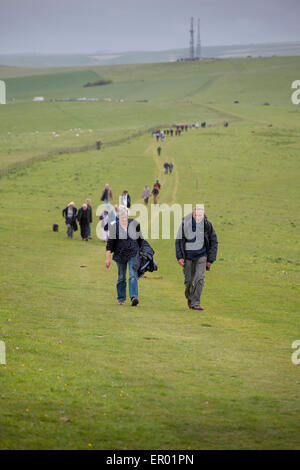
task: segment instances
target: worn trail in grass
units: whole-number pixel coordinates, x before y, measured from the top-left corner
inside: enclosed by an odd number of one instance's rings
[[[1,205],[1,287],[0,332],[7,348],[7,366],[0,366],[1,382],[0,405],[1,413],[0,448],[79,449],[111,449],[286,448],[299,448],[299,370],[291,361],[291,343],[299,337],[298,307],[299,291],[299,244],[298,185],[299,159],[298,124],[287,107],[261,107],[255,122],[251,120],[252,106],[246,106],[241,113],[243,120],[232,121],[227,129],[220,125],[186,132],[180,137],[167,138],[159,158],[156,153],[157,142],[148,134],[116,146],[97,151],[57,156],[5,176],[0,182]],[[183,276],[175,258],[174,240],[151,240],[159,270],[140,280],[140,304],[137,309],[117,306],[115,296],[116,268],[104,269],[105,244],[95,237],[96,219],[93,225],[93,240],[83,244],[78,233],[72,241],[67,239],[60,210],[72,199],[78,206],[89,196],[96,210],[104,183],[109,182],[116,198],[127,187],[134,202],[140,201],[144,184],[151,186],[157,178],[162,181],[161,204],[203,202],[219,238],[218,261],[207,275],[203,296],[204,310],[201,314],[188,310],[184,296]],[[166,113],[173,121],[191,117],[195,107],[186,107],[177,112],[171,104]],[[198,118],[219,125],[221,117],[202,111]],[[163,175],[163,161],[173,161],[173,175]],[[234,107],[220,102],[215,105],[229,114]],[[57,234],[50,230],[56,221],[61,230]],[[149,122],[159,122],[158,116],[148,114]],[[69,417],[70,423],[61,422],[60,417]],[[124,125],[122,116],[116,125]],[[273,128],[267,124],[272,116]],[[218,79],[212,86],[221,86]]]

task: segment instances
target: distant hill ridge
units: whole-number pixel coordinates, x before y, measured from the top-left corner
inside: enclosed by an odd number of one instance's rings
[[[188,49],[173,49],[175,50],[155,51],[137,51],[113,53],[111,52],[97,52],[89,54],[4,54],[0,54],[0,64],[11,66],[34,67],[51,67],[97,65],[132,64],[146,63],[169,62],[175,61],[188,56]],[[254,57],[287,56],[300,56],[300,42],[288,42],[282,43],[239,45],[212,46],[202,47],[202,58],[214,58],[245,57],[249,56]]]

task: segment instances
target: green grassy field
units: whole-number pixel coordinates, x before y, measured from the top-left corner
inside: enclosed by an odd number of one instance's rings
[[[291,363],[292,342],[300,338],[299,318],[299,197],[300,107],[290,104],[291,82],[300,76],[299,58],[270,58],[127,66],[76,68],[61,71],[68,74],[68,90],[56,69],[52,71],[54,82],[46,86],[40,70],[0,69],[8,83],[15,77],[16,100],[0,107],[0,169],[6,169],[19,162],[26,165],[30,158],[52,152],[47,160],[12,170],[0,179],[1,235],[1,277],[0,340],[5,341],[7,365],[0,365],[0,449],[298,449],[300,445],[299,402],[300,367]],[[139,280],[140,304],[137,308],[116,305],[116,267],[105,270],[105,243],[95,237],[97,221],[94,216],[93,240],[83,244],[78,233],[73,240],[67,240],[61,211],[71,199],[79,207],[88,196],[96,210],[104,183],[109,182],[116,198],[126,188],[135,202],[139,202],[144,184],[152,185],[157,177],[162,183],[160,203],[203,203],[219,238],[218,260],[207,274],[202,303],[206,310],[199,312],[188,310],[184,296],[183,274],[175,259],[174,240],[151,240],[159,270]],[[156,152],[157,145],[147,128],[181,122],[206,121],[212,127],[184,132],[180,137],[166,138],[160,159]],[[125,102],[59,102],[31,103],[30,81],[20,78],[31,73],[35,78],[36,87],[47,99],[56,96],[93,96],[129,100]],[[142,134],[125,142],[108,145],[100,151],[75,152],[78,145],[92,145],[99,135],[106,142],[114,142],[137,132]],[[80,79],[94,73],[113,80],[113,85],[83,90]],[[172,176],[163,175],[163,161],[171,161],[175,164]],[[73,153],[58,155],[59,149],[74,147]],[[52,232],[52,223],[59,223],[59,233]],[[223,128],[223,120],[229,120],[229,128]],[[144,97],[148,103],[135,102]]]

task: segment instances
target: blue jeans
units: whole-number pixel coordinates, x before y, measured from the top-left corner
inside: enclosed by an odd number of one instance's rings
[[[126,280],[127,264],[129,268],[129,295],[131,300],[133,297],[138,298],[138,283],[137,272],[133,268],[133,264],[136,257],[130,258],[127,263],[123,263],[116,262],[118,269],[118,279],[116,287],[117,289],[117,293],[118,301],[126,301]]]
[[[91,231],[90,222],[88,225],[88,237],[92,236],[91,235]]]

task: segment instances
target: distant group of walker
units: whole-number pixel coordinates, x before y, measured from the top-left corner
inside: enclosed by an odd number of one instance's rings
[[[102,238],[106,243],[106,256],[105,265],[108,269],[111,264],[111,255],[117,266],[118,276],[116,287],[118,304],[123,305],[126,300],[126,279],[127,265],[129,270],[129,294],[132,307],[139,305],[138,292],[138,279],[148,271],[152,272],[158,269],[154,259],[154,250],[143,237],[138,221],[130,218],[128,211],[131,206],[131,196],[125,189],[119,199],[120,203],[112,206],[113,198],[112,188],[106,183],[100,198],[104,205],[104,209],[100,216],[102,232]],[[203,205],[195,204],[191,213],[183,218],[176,237],[175,245],[177,262],[182,267],[184,276],[185,294],[188,309],[203,310],[200,301],[205,278],[205,271],[209,270],[217,255],[218,243],[217,237],[213,227],[206,217]],[[67,238],[73,238],[73,232],[78,230],[77,221],[79,224],[82,241],[88,241],[91,237],[91,225],[93,220],[91,203],[91,199],[87,199],[78,211],[73,200],[61,211],[67,226]],[[151,135],[163,143],[168,136],[180,136],[182,132],[187,132],[189,128],[198,128],[199,124],[174,125],[175,129],[156,130]],[[157,205],[161,187],[160,181],[156,180],[151,191],[148,185],[145,185],[141,196],[147,206],[149,199],[153,195],[153,202]],[[172,174],[174,164],[166,161],[163,165],[165,174]],[[159,145],[157,149],[158,158],[161,154],[162,149]],[[100,150],[102,142],[98,140],[96,149]],[[53,230],[58,231],[58,226],[54,223]],[[206,123],[202,122],[200,127],[205,127]],[[224,126],[228,127],[228,122],[224,122]],[[97,226],[97,235],[99,235]]]

